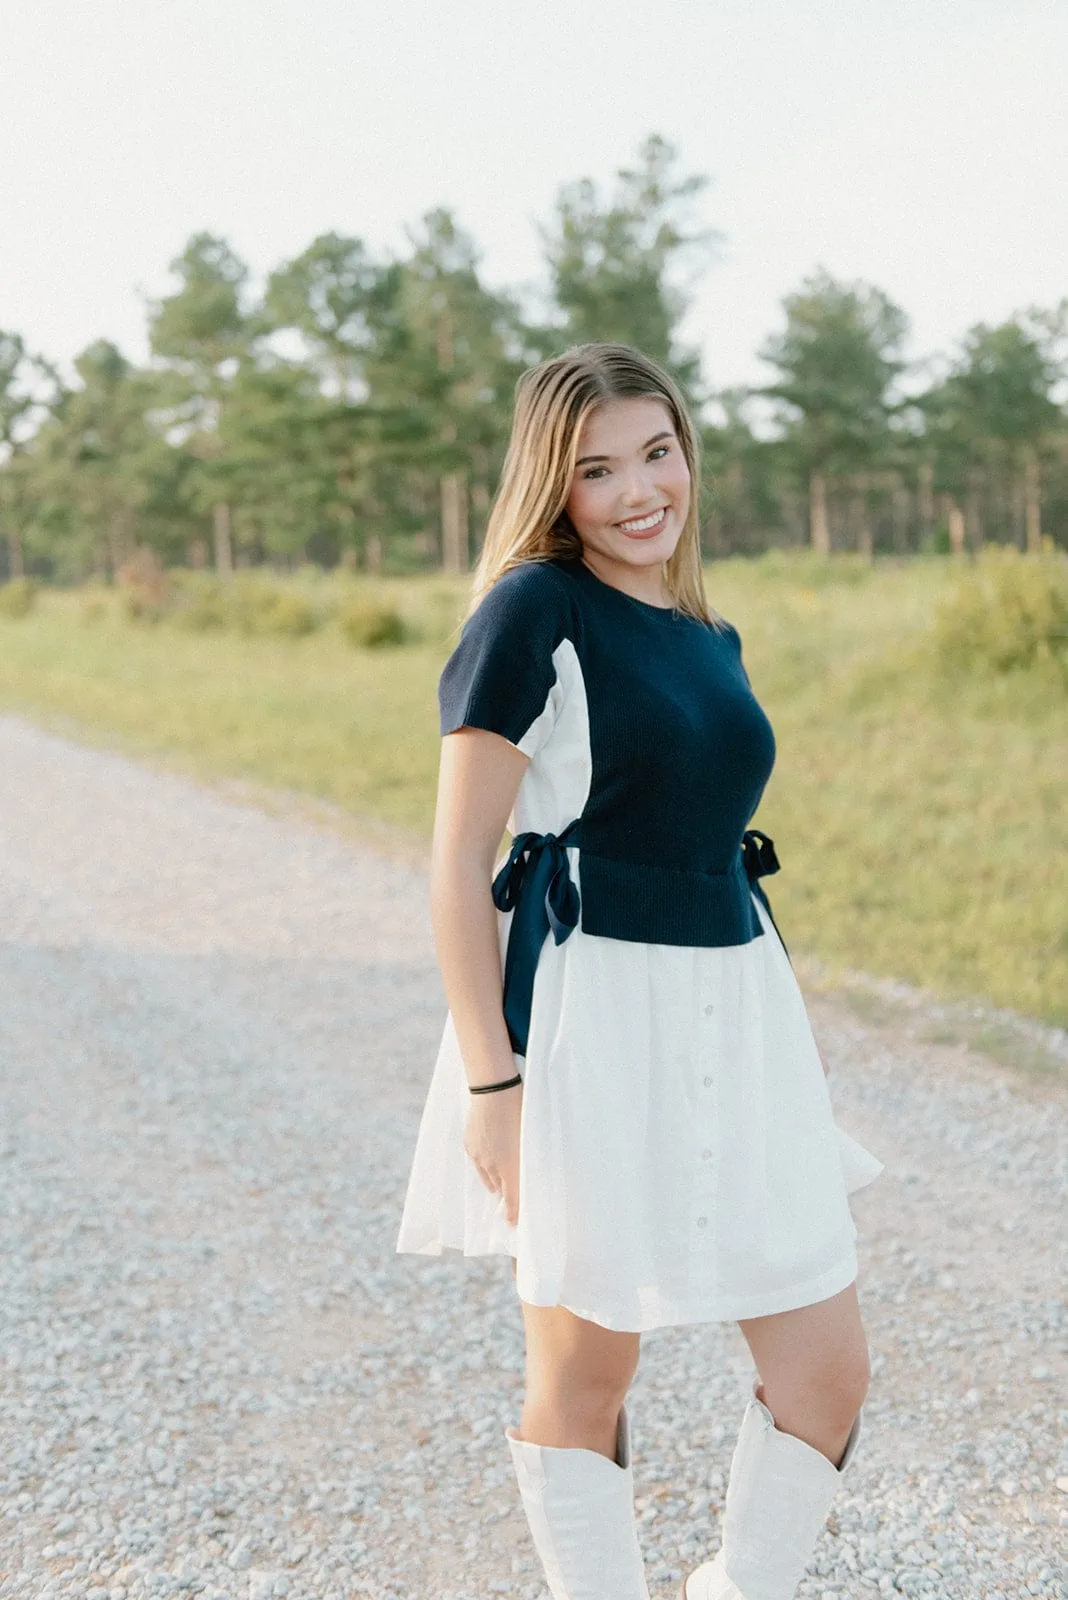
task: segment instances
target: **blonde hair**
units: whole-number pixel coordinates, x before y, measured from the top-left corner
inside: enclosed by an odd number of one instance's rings
[[[722,625],[706,597],[700,553],[698,507],[700,456],[699,440],[680,391],[668,374],[638,350],[623,344],[599,342],[578,345],[525,371],[518,380],[511,438],[474,578],[468,617],[499,577],[520,563],[580,556],[583,545],[566,512],[583,424],[599,403],[626,398],[652,398],[662,401],[668,409],[689,470],[691,489],[688,513],[676,548],[664,567],[665,584],[677,609],[706,622]]]

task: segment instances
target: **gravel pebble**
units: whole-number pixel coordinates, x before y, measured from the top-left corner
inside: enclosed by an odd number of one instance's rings
[[[524,1334],[507,1260],[396,1257],[394,1244],[415,1133],[445,1010],[431,946],[425,872],[306,821],[235,803],[185,780],[0,718],[0,1049],[0,1597],[348,1600],[469,1600],[502,1593],[543,1600],[545,1593],[501,1433],[521,1407]],[[799,1595],[804,1600],[920,1595],[947,1600],[1068,1598],[1068,1318],[1063,1295],[1068,1128],[1064,1090],[906,1031],[864,1021],[832,991],[809,999],[841,1122],[887,1163],[877,1183],[853,1196],[873,1376],[862,1447],[838,1494]],[[736,1325],[708,1324],[648,1333],[631,1396],[639,1529],[654,1597],[673,1596],[683,1572],[716,1549],[728,1466],[753,1367]]]

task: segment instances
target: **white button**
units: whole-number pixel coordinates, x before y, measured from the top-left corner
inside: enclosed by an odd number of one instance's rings
[[[705,1227],[707,1219],[702,1216],[697,1219],[697,1223],[698,1227]]]
[[[711,1016],[714,1011],[714,1006],[711,1004],[709,1004],[704,1007],[704,1012],[706,1016]]]
[[[712,1084],[712,1080],[711,1076],[705,1076],[703,1082],[706,1087],[710,1087]]]

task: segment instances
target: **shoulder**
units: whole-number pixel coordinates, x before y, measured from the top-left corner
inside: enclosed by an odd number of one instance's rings
[[[752,688],[747,668],[743,656],[742,640],[738,629],[725,618],[716,613],[716,620],[712,625],[713,629],[723,640],[730,657],[732,657],[745,683]]]
[[[466,724],[498,732],[531,755],[538,745],[526,745],[536,722],[540,740],[549,724],[541,722],[556,679],[555,654],[563,639],[572,635],[570,600],[559,574],[542,562],[525,562],[505,572],[482,597],[476,609],[466,619],[459,640],[442,669],[438,687],[442,735]]]
[[[710,605],[709,610],[710,616],[706,624],[709,634],[715,639],[722,639],[731,645],[734,649],[740,653],[742,641],[738,629],[723,615]]]
[[[550,641],[554,644],[570,632],[573,613],[573,601],[564,577],[550,562],[529,560],[508,569],[486,592],[464,624],[464,634],[494,634],[506,630],[517,635],[517,644],[525,636],[541,646]]]
[[[483,598],[483,605],[493,597],[499,604],[516,605],[563,604],[569,596],[565,578],[553,562],[546,560],[525,560],[508,569],[491,587]]]

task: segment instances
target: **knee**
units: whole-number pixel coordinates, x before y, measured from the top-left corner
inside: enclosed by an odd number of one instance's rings
[[[789,1403],[817,1411],[826,1418],[834,1418],[842,1427],[847,1427],[861,1408],[869,1390],[871,1378],[870,1363],[866,1344],[862,1341],[823,1355],[794,1369],[787,1381],[776,1386],[780,1397]]]
[[[854,1417],[863,1404],[870,1388],[871,1372],[867,1347],[864,1345],[845,1362],[837,1383],[836,1389],[844,1410],[850,1418]]]
[[[868,1393],[871,1379],[870,1363],[866,1342],[860,1341],[844,1347],[814,1367],[808,1374],[808,1385],[821,1396],[827,1409],[839,1412],[844,1423],[850,1421],[860,1409]]]
[[[616,1419],[637,1367],[640,1351],[639,1334],[607,1329],[580,1318],[564,1306],[536,1307],[523,1303],[527,1340],[525,1411],[543,1417],[579,1419],[593,1437],[605,1436]]]
[[[594,1412],[602,1410],[610,1411],[624,1400],[633,1376],[629,1366],[614,1364],[608,1368],[590,1367],[582,1363],[561,1362],[544,1378],[545,1386],[582,1407]]]
[[[629,1361],[597,1362],[567,1358],[540,1365],[537,1371],[528,1373],[527,1393],[529,1401],[553,1411],[583,1419],[595,1427],[602,1421],[615,1419],[630,1387],[635,1370]]]

